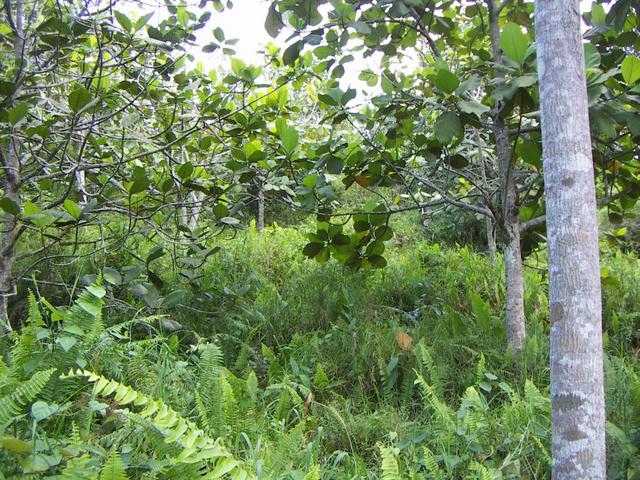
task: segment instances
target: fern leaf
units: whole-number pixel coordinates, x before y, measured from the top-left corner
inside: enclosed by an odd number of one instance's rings
[[[432,452],[428,447],[424,447],[423,450],[424,462],[426,469],[430,476],[428,476],[434,480],[444,480],[444,475],[437,462]]]
[[[99,480],[128,480],[121,458],[117,451],[114,448],[109,455],[106,462],[100,472]]]
[[[314,465],[309,471],[303,478],[303,480],[320,480],[320,468],[318,465]]]
[[[49,369],[34,373],[30,379],[19,384],[17,388],[10,394],[0,398],[0,425],[4,425],[20,414],[23,408],[34,400],[43,389],[51,377],[55,369]]]
[[[419,386],[424,400],[426,402],[426,406],[430,407],[433,411],[442,428],[448,433],[452,434],[455,430],[455,426],[454,415],[451,409],[439,399],[433,387],[427,383],[421,375],[417,374],[417,378],[416,382]]]
[[[382,476],[381,477],[382,480],[401,480],[399,468],[397,461],[398,450],[396,448],[388,447],[378,444],[381,456],[381,464],[380,468]]]
[[[213,440],[192,422],[184,418],[161,400],[155,400],[124,384],[109,379],[90,371],[78,369],[60,377],[63,378],[83,377],[94,385],[93,394],[97,396],[113,396],[120,406],[128,405],[142,409],[137,413],[133,413],[126,409],[118,411],[125,416],[138,417],[149,422],[154,428],[164,436],[166,443],[175,443],[181,446],[183,450],[172,462],[176,464],[192,464],[210,461],[215,463],[220,459],[233,458],[219,440]]]

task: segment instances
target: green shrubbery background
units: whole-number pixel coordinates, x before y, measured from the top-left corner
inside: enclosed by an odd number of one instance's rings
[[[142,268],[129,283],[127,255],[90,256],[72,273],[60,267],[36,274],[41,281],[23,286],[33,292],[30,305],[15,303],[16,311],[30,320],[25,328],[3,344],[5,355],[0,374],[1,465],[4,478],[196,478],[228,469],[236,478],[331,479],[370,478],[548,478],[550,441],[547,302],[544,251],[526,261],[527,346],[520,360],[504,350],[502,260],[492,265],[485,255],[466,247],[430,243],[416,216],[396,219],[386,269],[354,272],[331,261],[323,265],[303,258],[304,226],[271,227],[259,234],[252,228],[220,241],[220,251],[208,257],[195,278],[186,279],[168,252],[147,265],[162,278],[162,288],[154,288]],[[640,378],[637,362],[640,280],[637,259],[603,245],[603,267],[610,478],[632,478],[639,473]],[[197,430],[220,450],[213,453],[201,447],[186,453],[185,440]],[[120,383],[123,387],[90,390],[88,371]],[[144,259],[155,246],[152,242],[132,241],[126,248]],[[143,411],[151,401],[172,409],[181,420]],[[75,289],[63,290],[55,283],[75,284]],[[84,370],[61,379],[71,368]]]

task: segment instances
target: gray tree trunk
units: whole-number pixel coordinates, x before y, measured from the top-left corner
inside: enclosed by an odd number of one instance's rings
[[[19,232],[16,216],[10,213],[4,213],[0,225],[1,230],[0,247],[0,337],[12,330],[9,318],[8,306],[9,298],[15,294],[15,286],[12,273],[15,260],[15,246],[19,236]],[[9,138],[2,150],[2,176],[1,180],[4,196],[19,205],[20,199],[21,172],[20,167],[20,143],[17,128],[13,127]],[[24,72],[26,65],[24,59],[25,42],[23,25],[24,17],[23,0],[18,0],[15,4],[15,16],[13,20],[15,40],[14,49],[14,58],[17,66],[23,64],[18,72]],[[10,103],[20,94],[16,87]],[[10,9],[5,9],[5,15],[10,16],[14,14]],[[19,77],[14,84],[19,85]]]
[[[490,259],[493,265],[495,264],[497,253],[497,249],[494,220],[488,216],[485,216],[485,223],[487,242],[487,246]],[[482,149],[482,140],[479,132],[476,128],[475,133],[476,144],[478,153],[478,161],[480,165],[483,184],[483,188],[487,193],[490,190],[486,170],[487,169],[486,158]]]
[[[536,0],[535,12],[543,146],[550,284],[549,291],[551,331],[551,400],[553,431],[552,451],[554,479],[606,479],[605,423],[599,256],[595,190],[580,21],[580,0]]]
[[[202,206],[202,202],[204,198],[204,193],[202,192],[193,191],[191,194],[193,204],[191,208],[191,214],[189,218],[189,227],[192,232],[194,231],[197,225],[200,215]]]
[[[265,222],[265,215],[264,210],[265,206],[264,183],[262,180],[257,180],[257,209],[256,228],[258,232],[262,232],[264,228]]]
[[[502,230],[505,236],[504,256],[505,260],[506,308],[506,328],[508,345],[514,353],[520,354],[524,348],[525,338],[524,287],[520,240],[519,221],[516,190],[511,162],[512,157],[509,138],[508,126],[499,114],[503,106],[499,103],[494,110],[493,121],[493,128],[496,141],[496,148],[500,178],[500,187],[502,199]],[[497,9],[495,0],[487,0],[489,15],[490,33],[493,61],[498,65],[501,61],[499,13]],[[503,75],[497,68],[494,73],[498,77]]]

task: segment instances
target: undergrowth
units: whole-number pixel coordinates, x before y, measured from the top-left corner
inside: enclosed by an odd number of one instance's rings
[[[492,265],[486,257],[467,248],[444,248],[399,235],[389,252],[387,269],[353,272],[336,265],[304,260],[299,252],[305,238],[298,230],[277,227],[222,242],[220,251],[209,258],[196,283],[172,272],[169,258],[157,260],[167,292],[180,290],[179,302],[150,305],[133,286],[102,279],[100,272],[126,277],[128,267],[112,257],[82,266],[86,287],[72,291],[68,302],[52,300],[48,290],[32,285],[21,331],[4,340],[0,376],[0,478],[168,479],[173,478],[348,479],[548,478],[550,474],[550,413],[548,397],[548,327],[544,254],[526,274],[527,345],[521,359],[504,350],[502,262]],[[636,354],[640,318],[636,312],[640,281],[636,258],[606,251],[603,261],[610,478],[632,478],[640,473],[640,374]],[[143,253],[150,245],[135,246]]]

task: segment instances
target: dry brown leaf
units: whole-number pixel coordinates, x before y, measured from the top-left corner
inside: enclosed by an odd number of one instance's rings
[[[402,331],[400,331],[396,336],[396,340],[398,345],[401,349],[406,351],[411,349],[412,345],[413,339],[411,336],[406,333]]]

